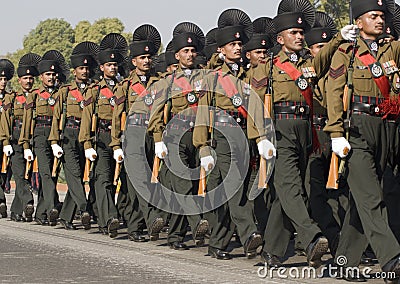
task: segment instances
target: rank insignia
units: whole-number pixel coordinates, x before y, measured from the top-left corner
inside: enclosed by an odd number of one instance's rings
[[[370,65],[369,66],[370,69],[372,74],[375,78],[378,78],[382,76],[383,75],[383,71],[381,66],[379,62],[376,62]]]

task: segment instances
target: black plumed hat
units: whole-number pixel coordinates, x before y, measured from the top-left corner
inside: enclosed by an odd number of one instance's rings
[[[216,39],[217,28],[213,28],[206,34],[205,41],[205,45],[203,49],[203,52],[207,60],[209,60],[213,54],[217,52],[218,48],[217,42]]]
[[[315,18],[315,12],[314,8],[311,3],[307,0],[282,0],[278,7],[278,14],[273,20],[274,25],[276,33],[292,28],[300,28],[307,32],[309,31],[312,26],[314,26]]]
[[[41,56],[37,54],[33,53],[27,53],[21,57],[18,64],[17,73],[18,77],[22,77],[27,75],[38,76],[39,74],[38,68],[38,64],[41,60]]]
[[[307,33],[305,35],[305,39],[308,46],[311,46],[317,43],[329,42],[332,38],[337,32],[336,26],[333,20],[330,16],[323,12],[317,11],[316,14],[314,27]]]
[[[100,50],[98,56],[98,60],[101,65],[109,62],[113,62],[122,63],[128,54],[128,44],[125,38],[121,34],[115,33],[110,33],[104,37],[100,44]]]
[[[59,51],[55,50],[49,50],[43,55],[41,60],[38,64],[38,70],[40,74],[51,71],[57,73],[62,73],[63,77],[68,78],[70,73],[69,66],[66,62],[64,56]]]
[[[272,37],[274,37],[275,31],[274,33],[273,19],[266,17],[260,17],[253,21],[253,34],[251,38],[244,48],[245,51],[249,51],[257,49],[268,49],[273,46],[273,42]]]
[[[241,10],[237,9],[228,9],[221,13],[218,20],[218,28],[216,36],[217,43],[218,47],[221,47],[232,41],[241,41],[244,45],[248,42],[251,37],[253,32],[253,28],[252,21],[246,13]]]
[[[165,57],[166,65],[168,66],[179,63],[175,56],[175,51],[172,44],[172,41],[168,43],[166,48]]]
[[[95,68],[97,65],[96,59],[99,52],[99,46],[95,43],[88,41],[84,41],[75,46],[75,48],[73,49],[71,57],[70,57],[72,68],[76,68],[80,66],[87,66],[91,68]]]
[[[130,47],[130,54],[132,58],[137,56],[146,54],[155,55],[160,47],[161,43],[161,37],[157,29],[153,26],[149,24],[144,24],[139,27],[134,31],[133,36],[133,41]]]
[[[204,34],[200,27],[195,24],[191,22],[181,22],[174,28],[173,33],[172,46],[176,53],[181,49],[185,47],[195,47],[196,51],[200,52],[203,48],[205,44],[205,39]]]
[[[0,59],[0,77],[6,77],[8,81],[9,80],[13,77],[15,69],[14,70],[14,66],[10,60],[6,59]]]

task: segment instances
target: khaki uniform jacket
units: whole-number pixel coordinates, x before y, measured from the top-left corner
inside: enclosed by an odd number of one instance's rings
[[[151,119],[148,126],[148,132],[153,135],[155,143],[162,141],[162,134],[165,128],[164,119],[164,106],[168,99],[171,98],[171,112],[172,116],[178,114],[189,116],[196,116],[196,111],[187,100],[187,92],[184,92],[183,85],[178,85],[179,80],[187,81],[191,88],[191,94],[196,96],[196,102],[199,99],[204,77],[206,73],[202,70],[197,69],[191,70],[191,74],[188,78],[184,73],[180,66],[175,72],[151,87],[150,92],[158,95],[153,105],[151,116]]]
[[[132,72],[130,77],[126,79],[119,83],[118,87],[115,93],[116,100],[116,104],[114,108],[112,120],[112,126],[111,131],[112,141],[109,146],[115,150],[121,148],[121,141],[120,139],[122,134],[121,127],[121,116],[124,111],[128,113],[136,113],[145,114],[150,112],[150,108],[144,103],[143,98],[138,95],[132,87],[133,86],[138,83],[141,84],[140,79],[136,73],[137,72]],[[151,76],[149,79],[146,86],[142,86],[147,89],[153,84],[159,80],[159,78]]]
[[[314,59],[310,56],[305,59],[301,56],[297,63],[293,65],[302,73],[302,68],[313,67],[316,74],[315,80],[319,80],[328,72],[331,60],[334,53],[343,40],[342,36],[338,32],[324,48],[323,47]],[[274,103],[279,102],[285,102],[289,101],[294,102],[306,102],[300,90],[295,81],[281,69],[274,65],[272,70],[273,74]],[[270,66],[271,63],[269,58],[263,63],[259,63],[257,67],[250,73],[251,85],[254,90],[258,93],[261,98],[263,98],[265,94],[268,81]],[[274,58],[279,56],[282,63],[290,61],[285,52],[282,49]]]
[[[101,81],[96,84],[90,86],[85,94],[84,99],[85,100],[84,107],[82,114],[81,126],[79,134],[79,141],[84,144],[84,148],[85,150],[93,147],[92,142],[93,138],[91,134],[92,122],[92,117],[95,110],[95,103],[98,106],[97,111],[98,119],[108,120],[111,121],[113,114],[113,107],[110,103],[109,99],[103,94],[101,92],[102,89],[109,88],[104,78]],[[115,85],[111,91],[115,93],[117,87]]]
[[[34,115],[34,110],[36,110],[36,117],[41,116],[53,116],[53,108],[48,104],[48,100],[39,95],[48,91],[42,86],[38,89],[35,89],[28,94],[23,117],[23,121],[20,138],[19,139],[19,144],[23,146],[24,149],[30,149],[29,142],[31,138],[31,128],[35,118]],[[53,95],[58,91],[55,88],[51,95],[55,99],[56,105],[58,99]]]
[[[215,98],[215,107],[218,109],[228,111],[239,111],[232,103],[231,99],[226,96],[226,93],[219,82],[215,83],[215,72],[210,72],[203,80],[204,94],[200,97],[198,110],[193,135],[193,145],[200,149],[200,157],[204,157],[210,155],[207,147],[207,142],[209,138],[209,132],[210,118],[207,106],[212,106],[213,95]],[[243,106],[247,105],[247,111],[248,115],[247,120],[247,135],[248,139],[255,139],[259,141],[260,137],[264,135],[263,126],[263,107],[258,97],[254,92],[250,96],[251,90],[244,70],[241,66],[237,75],[238,80],[232,80],[243,100]],[[222,70],[222,76],[234,75],[225,62],[223,65],[216,68],[215,71]]]
[[[22,92],[16,93],[7,93],[4,97],[2,104],[3,110],[1,111],[0,122],[0,126],[1,130],[0,139],[4,145],[2,146],[10,145],[10,142],[14,120],[21,120],[22,122],[24,111],[24,107],[25,103],[20,103],[16,98],[16,96],[23,96],[26,100],[27,95]]]
[[[63,104],[66,103],[66,118],[71,117],[82,118],[82,114],[83,110],[80,105],[76,98],[71,94],[71,91],[79,90],[80,91],[75,81],[68,85],[65,85],[58,90],[58,92],[54,95],[57,99],[57,102],[54,107],[52,125],[51,131],[48,140],[50,140],[52,145],[58,143],[60,138],[59,133],[59,125],[61,118],[63,115]],[[87,88],[85,88],[82,95],[84,98]],[[85,102],[82,100],[83,104]]]
[[[328,117],[329,119],[324,131],[329,132],[332,138],[344,136],[343,119],[344,115],[343,106],[343,96],[344,90],[347,80],[347,70],[352,53],[352,44],[342,44],[333,57],[329,74],[327,89],[328,95],[327,99],[328,107]],[[356,56],[354,63],[353,82],[354,90],[353,95],[374,97],[379,98],[383,97],[375,82],[369,69]],[[376,59],[382,64],[393,59],[398,67],[400,63],[400,42],[383,43],[379,48]],[[358,50],[359,55],[370,52],[368,45],[359,37],[357,43],[359,47]],[[398,71],[391,79],[393,84],[399,76]],[[397,96],[393,92],[391,96]]]

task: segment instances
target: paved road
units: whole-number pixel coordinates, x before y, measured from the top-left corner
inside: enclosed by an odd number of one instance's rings
[[[212,283],[345,283],[334,278],[324,277],[319,279],[301,278],[294,278],[285,273],[289,278],[285,279],[274,277],[260,278],[257,274],[258,269],[263,267],[260,258],[249,260],[244,257],[243,250],[236,242],[232,242],[232,253],[235,259],[228,261],[218,261],[207,256],[207,247],[195,248],[189,237],[187,242],[190,246],[190,251],[176,251],[169,249],[166,245],[166,234],[162,234],[160,240],[155,242],[137,243],[128,241],[125,228],[116,239],[98,234],[96,224],[89,232],[82,229],[75,231],[67,231],[60,227],[39,226],[34,223],[17,223],[4,219],[0,219],[0,282],[5,283],[152,283],[197,283],[201,282]],[[294,267],[300,270],[307,264],[305,257],[293,256],[293,250],[290,248],[286,268]],[[381,283],[384,281],[370,280],[371,283]],[[7,196],[10,203],[13,194]],[[326,255],[325,259],[329,262],[330,256]],[[374,271],[379,268],[375,264]]]

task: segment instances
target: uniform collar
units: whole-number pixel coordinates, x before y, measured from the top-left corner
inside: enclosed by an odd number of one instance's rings
[[[129,79],[131,80],[131,84],[134,85],[138,83],[142,84],[143,86],[142,82],[136,72],[132,72],[132,73]],[[152,76],[151,75],[148,79],[147,83],[145,87],[147,87],[154,83],[154,82],[159,80],[158,77]]]
[[[221,69],[222,72],[224,76],[228,74],[234,76],[235,76],[231,69],[225,61],[221,67],[217,69]],[[239,69],[236,76],[237,77],[239,78],[243,76],[244,73],[245,75],[245,69],[244,71],[243,67],[239,64],[238,63]]]

